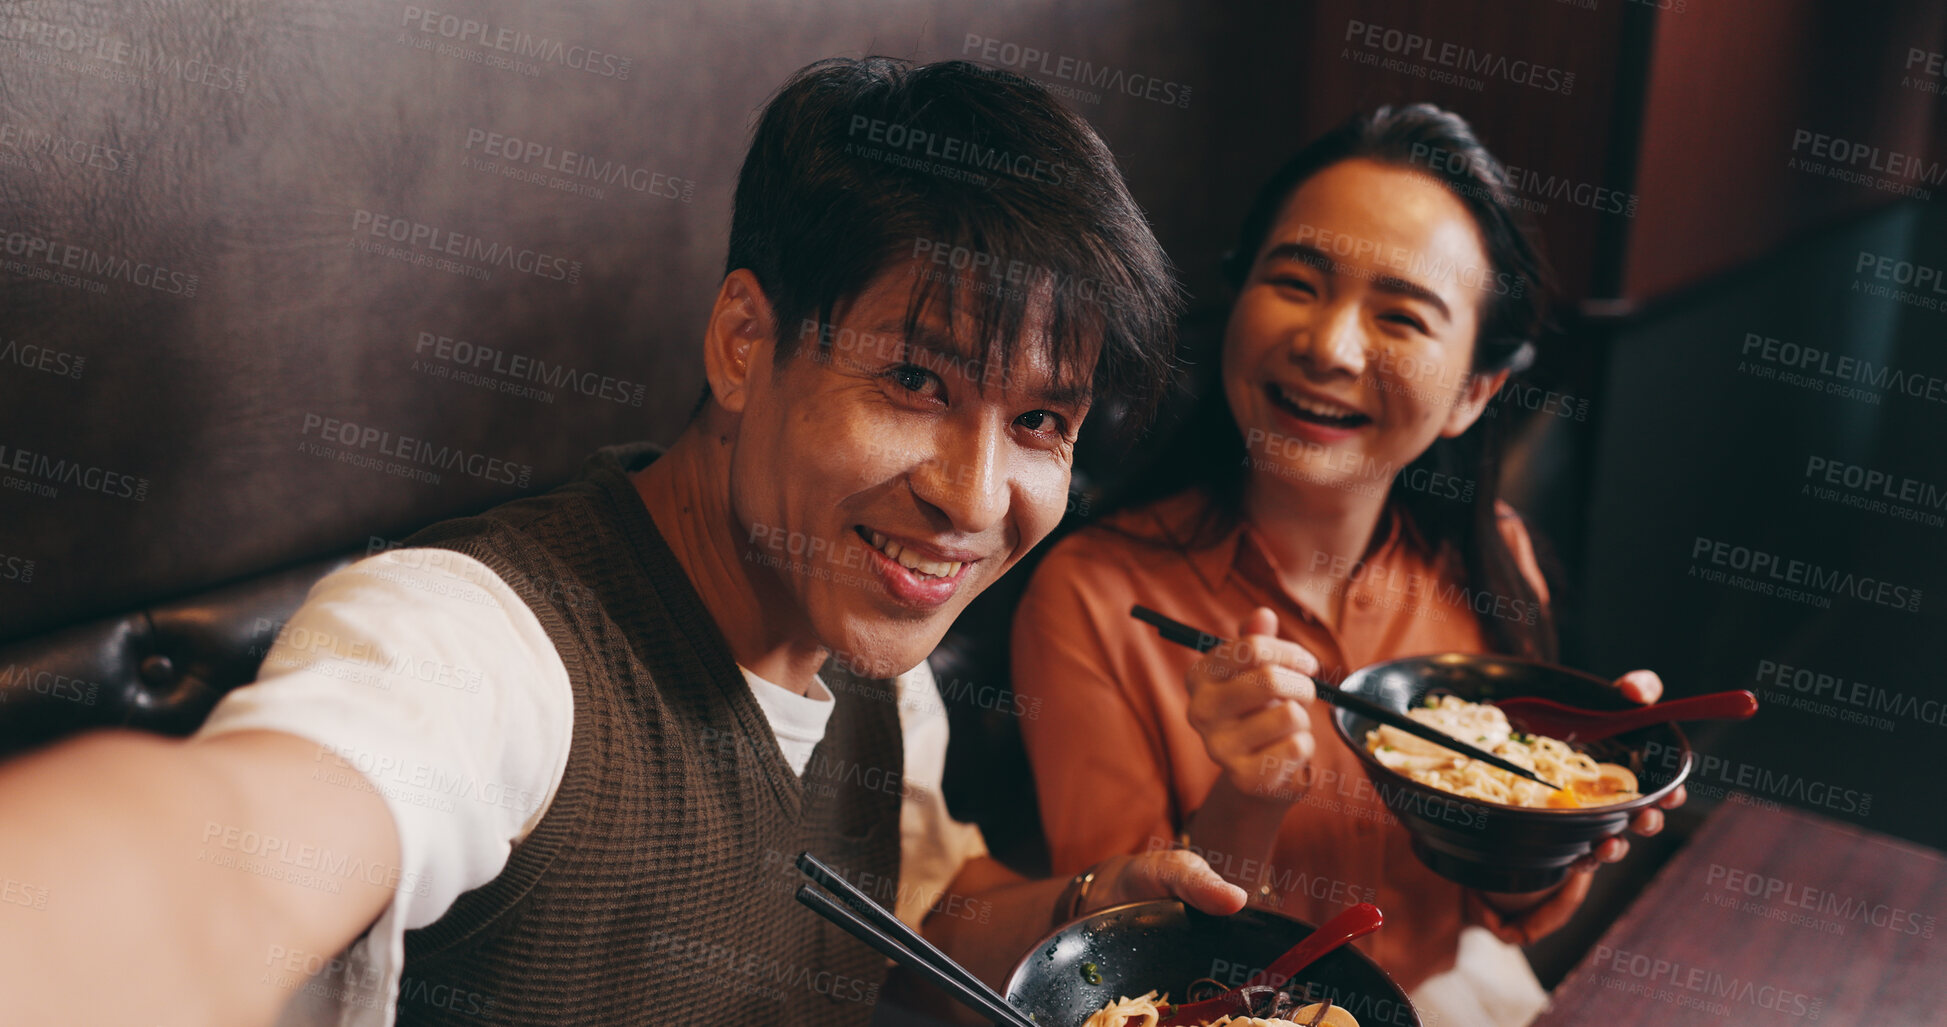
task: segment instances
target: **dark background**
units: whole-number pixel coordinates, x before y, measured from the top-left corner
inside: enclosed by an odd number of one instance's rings
[[[822,56],[980,57],[979,37],[1189,87],[1185,106],[1025,73],[1096,94],[1071,102],[1107,139],[1194,297],[1184,336],[1193,348],[1219,325],[1227,302],[1215,268],[1256,185],[1302,142],[1351,113],[1380,103],[1427,100],[1463,113],[1498,157],[1543,178],[1628,195],[1631,215],[1529,192],[1565,294],[1532,383],[1587,419],[1502,403],[1526,428],[1509,467],[1510,497],[1554,548],[1567,663],[1606,673],[1653,666],[1675,695],[1758,684],[1760,661],[1799,666],[1915,700],[1947,700],[1935,672],[1942,634],[1943,528],[1805,494],[1811,455],[1947,486],[1940,401],[1880,388],[1878,403],[1798,387],[1740,369],[1747,334],[1873,360],[1914,377],[1947,376],[1947,312],[1855,291],[1861,251],[1947,270],[1939,185],[1913,198],[1793,167],[1801,129],[1930,160],[1947,160],[1941,77],[1907,65],[1910,51],[1947,51],[1947,6],[1774,0],[1416,3],[1377,0],[1276,4],[864,3],[655,5],[607,0],[419,6],[626,58],[626,78],[544,63],[534,77],[412,44],[456,44],[407,21],[404,3],[152,6],[0,2],[0,230],[7,240],[53,240],[197,275],[193,297],[96,274],[98,290],[1,271],[0,445],[146,480],[140,500],[10,471],[0,493],[0,639],[24,654],[50,633],[343,553],[567,479],[593,447],[629,439],[673,440],[701,383],[698,336],[722,269],[731,193],[754,113],[792,70]],[[1947,718],[1885,712],[1891,731],[1773,702],[1757,722],[1698,734],[1702,752],[1762,773],[1744,791],[1936,846],[1947,841],[1931,792]],[[1822,609],[1689,576],[1699,536],[1923,590],[1917,613],[1841,596]],[[354,249],[361,209],[579,261],[573,285],[499,268],[481,282]],[[526,487],[446,470],[437,483],[404,480],[299,451],[327,416],[528,467]],[[1554,92],[1484,75],[1477,90],[1363,62],[1358,21],[1573,72],[1573,88]],[[424,332],[598,373],[640,406],[556,386],[546,401],[432,376],[414,344]],[[497,132],[677,180],[581,196],[465,167],[470,133]],[[1004,855],[1034,866],[1033,810],[955,792]],[[960,711],[954,766],[1006,777],[1012,735],[978,711]],[[1807,784],[1872,796],[1864,810],[1808,800]],[[35,150],[48,132],[122,171]],[[185,81],[170,59],[221,69],[215,83]],[[1703,787],[1669,843],[1713,798]]]

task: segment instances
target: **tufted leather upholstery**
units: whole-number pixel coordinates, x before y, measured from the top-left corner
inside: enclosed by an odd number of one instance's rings
[[[352,561],[353,554],[289,568],[180,600],[82,624],[0,648],[0,758],[42,741],[87,728],[123,726],[177,736],[192,733],[226,691],[251,681],[278,630],[318,579]]]

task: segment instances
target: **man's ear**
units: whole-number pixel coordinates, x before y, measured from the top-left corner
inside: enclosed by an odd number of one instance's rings
[[[772,345],[776,337],[772,307],[752,272],[738,268],[724,278],[707,323],[704,344],[705,373],[716,401],[729,412],[741,412],[749,395],[749,384],[756,373],[768,373],[773,358]]]
[[[1494,396],[1499,392],[1510,376],[1510,370],[1504,369],[1489,375],[1474,374],[1469,376],[1440,433],[1441,437],[1450,438],[1459,436],[1473,426]]]

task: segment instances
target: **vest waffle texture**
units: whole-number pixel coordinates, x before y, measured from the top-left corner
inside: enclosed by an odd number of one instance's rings
[[[801,781],[791,770],[725,641],[625,474],[657,453],[648,445],[604,448],[589,459],[580,477],[559,489],[425,529],[406,544],[449,549],[473,557],[498,574],[531,607],[566,665],[574,700],[572,741],[564,778],[545,816],[493,881],[464,895],[436,922],[405,934],[406,963],[397,1010],[400,1025],[656,1025],[742,1021],[810,1025],[867,1023],[885,973],[885,959],[796,902],[796,854],[807,849],[878,896],[897,888],[903,758],[891,683],[859,681],[830,666],[821,674],[837,700],[828,728]]]

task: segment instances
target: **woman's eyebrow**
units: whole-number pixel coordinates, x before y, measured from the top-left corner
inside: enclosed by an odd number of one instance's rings
[[[1265,258],[1266,262],[1283,260],[1303,264],[1326,273],[1334,273],[1337,269],[1337,264],[1326,252],[1306,243],[1288,242],[1278,244],[1268,251]]]
[[[1451,321],[1452,315],[1446,303],[1437,293],[1426,287],[1415,282],[1394,275],[1380,275],[1373,278],[1372,287],[1377,290],[1422,301],[1435,308],[1444,320]]]
[[[1341,265],[1329,254],[1317,247],[1302,243],[1282,243],[1274,246],[1265,256],[1266,263],[1282,260],[1303,264],[1330,275],[1346,274],[1369,278],[1374,289],[1391,294],[1403,296],[1424,302],[1435,308],[1444,320],[1452,321],[1452,313],[1445,301],[1433,290],[1417,282],[1392,274],[1373,275]]]

